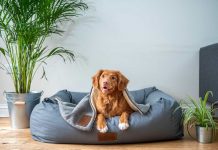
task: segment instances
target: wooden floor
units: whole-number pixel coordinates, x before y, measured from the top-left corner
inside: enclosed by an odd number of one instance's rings
[[[154,150],[169,150],[173,149],[174,150],[181,149],[186,150],[190,149],[195,150],[195,149],[206,150],[214,150],[218,149],[218,140],[210,144],[201,144],[185,135],[184,139],[172,141],[156,142],[150,143],[132,144],[112,145],[91,145],[59,144],[53,144],[41,143],[33,140],[31,137],[29,129],[23,129],[15,130],[11,129],[9,123],[9,119],[7,118],[0,118],[0,150],[107,150],[105,149],[114,150],[147,150],[145,149]]]

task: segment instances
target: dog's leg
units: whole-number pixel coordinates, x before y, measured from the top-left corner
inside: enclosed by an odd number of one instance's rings
[[[120,117],[119,122],[119,129],[122,130],[126,130],[129,126],[128,120],[129,116],[129,113],[125,112],[123,112]]]
[[[97,117],[97,130],[102,133],[106,133],[108,130],[108,126],[107,128],[105,117],[104,118],[103,114],[98,114]]]

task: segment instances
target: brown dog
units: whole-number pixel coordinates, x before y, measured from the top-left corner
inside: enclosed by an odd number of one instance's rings
[[[97,74],[92,78],[93,80],[93,86],[94,90],[93,97],[94,101],[97,111],[97,128],[100,132],[105,133],[108,129],[105,118],[108,118],[116,116],[120,116],[119,123],[119,128],[120,130],[124,130],[128,128],[129,127],[128,118],[129,116],[133,111],[128,104],[125,99],[122,92],[126,88],[129,81],[127,78],[118,71],[108,70],[101,70],[97,72]]]

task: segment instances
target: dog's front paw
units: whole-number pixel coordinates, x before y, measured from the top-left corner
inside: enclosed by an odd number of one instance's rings
[[[129,126],[129,124],[127,123],[119,123],[119,125],[118,125],[120,130],[126,130]]]
[[[97,130],[102,133],[106,133],[108,130],[108,129],[107,125],[99,125],[98,127],[97,125]]]

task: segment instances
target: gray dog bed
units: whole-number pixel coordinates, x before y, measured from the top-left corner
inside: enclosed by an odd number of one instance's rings
[[[51,97],[49,98],[45,98],[41,103],[36,106],[32,112],[30,120],[30,128],[33,139],[41,142],[56,143],[70,143],[93,144],[104,144],[127,143],[145,142],[178,139],[183,137],[182,114],[180,109],[174,112],[175,109],[179,106],[175,99],[154,87],[133,91],[128,94],[136,107],[138,107],[142,110],[146,110],[146,113],[141,113],[137,111],[131,114],[129,121],[130,127],[124,131],[119,130],[118,125],[119,121],[119,117],[114,117],[107,120],[108,132],[104,134],[97,131],[93,113],[96,113],[87,100],[91,96],[87,93],[71,92],[65,90],[60,91]],[[83,116],[91,116],[89,120]],[[80,119],[82,115],[84,118]]]

